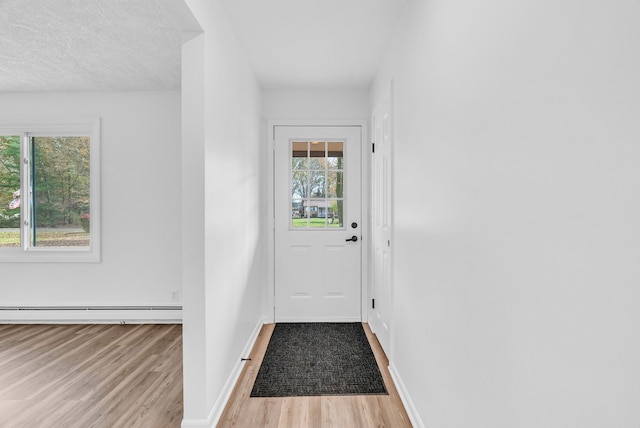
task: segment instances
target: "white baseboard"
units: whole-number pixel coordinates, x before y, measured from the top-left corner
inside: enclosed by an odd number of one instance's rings
[[[393,363],[390,363],[389,367],[389,371],[400,397],[403,404],[411,422],[414,428],[425,428],[425,426],[413,403],[404,383],[397,370],[397,369]]]
[[[182,419],[181,428],[212,428],[216,426],[220,419],[228,401],[239,378],[245,363],[242,359],[247,357],[250,353],[264,324],[270,322],[265,318],[261,318],[256,325],[242,351],[224,386],[212,408],[206,420]]]
[[[214,427],[213,420],[212,421],[213,416],[211,413],[208,418],[205,420],[183,419],[181,423],[181,428],[210,428]]]
[[[102,324],[129,323],[133,324],[152,323],[159,324],[182,323],[182,306],[133,306],[129,307],[115,306],[80,306],[68,307],[0,307],[0,323],[9,324]]]

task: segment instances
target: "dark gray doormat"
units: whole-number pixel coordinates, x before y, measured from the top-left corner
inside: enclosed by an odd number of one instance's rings
[[[251,397],[315,396],[323,395],[347,395],[388,394],[385,385],[361,323],[278,323],[275,327],[251,393]]]

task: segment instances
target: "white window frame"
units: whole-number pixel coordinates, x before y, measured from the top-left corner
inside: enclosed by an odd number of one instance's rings
[[[21,195],[28,195],[29,167],[29,151],[27,147],[28,137],[59,136],[90,136],[90,218],[91,230],[90,245],[86,247],[35,247],[29,245],[29,198],[24,196],[20,209],[21,241],[21,247],[0,248],[0,262],[91,262],[96,263],[101,261],[101,250],[100,163],[100,118],[60,121],[48,123],[8,124],[0,124],[0,135],[21,136]]]

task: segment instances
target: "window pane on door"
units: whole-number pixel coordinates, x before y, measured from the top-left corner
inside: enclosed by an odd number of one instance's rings
[[[327,163],[329,169],[343,169],[344,149],[343,142],[328,142],[328,150]]]
[[[308,167],[308,142],[292,142],[292,170],[306,170]]]
[[[343,190],[344,186],[343,179],[343,171],[329,171],[327,179],[327,196],[330,198],[343,198]]]
[[[324,142],[314,141],[310,143],[310,153],[309,151],[310,159],[310,169],[320,169],[324,170],[326,167],[326,143]]]
[[[312,198],[325,198],[326,171],[311,171],[310,182],[310,194]]]
[[[305,210],[304,201],[299,199],[293,199],[291,207],[292,227],[297,228],[301,227],[306,228],[308,225],[308,220],[305,214]]]
[[[81,136],[63,137],[31,137],[29,148],[31,152],[30,172],[31,176],[31,216],[30,245],[34,247],[81,247],[90,245],[90,168],[89,137]]]
[[[291,141],[291,148],[291,227],[297,229],[311,228],[315,229],[330,228],[343,228],[344,184],[344,141]]]
[[[292,198],[307,198],[309,195],[308,171],[304,170],[293,171],[292,174],[291,192]]]
[[[331,228],[342,228],[343,222],[343,201],[335,199],[331,200],[331,198],[328,202],[328,211],[327,226]]]
[[[20,136],[0,136],[0,247],[21,247],[20,219],[20,185]]]

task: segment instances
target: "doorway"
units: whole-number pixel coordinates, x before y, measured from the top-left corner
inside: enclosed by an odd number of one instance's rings
[[[274,321],[279,322],[307,322],[312,321],[341,322],[362,320],[362,242],[363,237],[361,167],[362,126],[296,126],[274,125],[273,201],[274,229]]]

